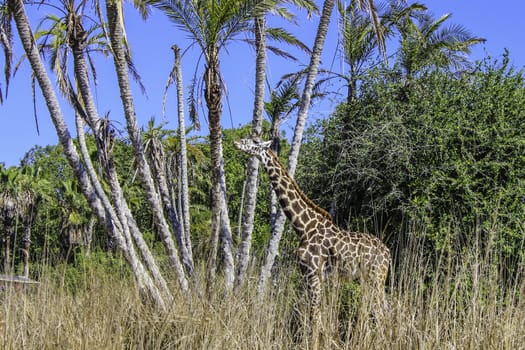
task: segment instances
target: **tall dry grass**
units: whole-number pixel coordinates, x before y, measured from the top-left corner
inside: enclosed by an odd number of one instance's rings
[[[239,295],[226,297],[219,291],[214,295],[204,298],[194,295],[190,305],[180,295],[169,312],[162,314],[141,302],[133,282],[115,273],[109,274],[99,269],[91,270],[80,275],[81,282],[73,289],[68,284],[66,275],[54,272],[42,273],[40,287],[20,293],[8,289],[0,295],[0,347],[6,349],[290,349],[311,347],[301,322],[304,318],[299,311],[304,298],[297,288],[297,276],[294,270],[281,271],[268,295],[259,300],[256,295],[255,275]],[[522,280],[503,287],[501,277],[489,255],[467,250],[460,258],[442,262],[440,272],[429,274],[429,261],[420,256],[421,248],[415,240],[398,257],[397,270],[387,288],[389,307],[382,315],[373,317],[361,303],[359,288],[354,284],[347,284],[331,281],[325,288],[322,309],[322,335],[320,339],[321,348],[330,349],[525,349],[525,306],[521,295],[525,290]]]

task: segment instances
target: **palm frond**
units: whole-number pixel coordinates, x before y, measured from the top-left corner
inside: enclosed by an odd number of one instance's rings
[[[5,96],[7,97],[12,68],[13,56],[13,37],[11,25],[11,17],[10,13],[4,4],[0,9],[0,44],[4,53],[4,67],[5,91]],[[0,87],[0,104],[3,103],[3,98],[4,94]]]
[[[268,39],[279,43],[285,43],[294,47],[298,48],[306,53],[311,54],[311,51],[309,47],[295,36],[283,28],[267,27],[266,32]]]

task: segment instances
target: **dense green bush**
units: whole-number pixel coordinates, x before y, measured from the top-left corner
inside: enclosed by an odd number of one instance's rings
[[[481,250],[488,245],[496,248],[502,258],[513,264],[521,260],[524,236],[525,202],[525,85],[521,71],[514,71],[505,56],[501,63],[490,59],[479,63],[475,71],[453,76],[449,73],[433,72],[414,79],[408,91],[392,71],[377,71],[363,82],[360,95],[351,105],[341,104],[332,116],[319,122],[310,128],[301,156],[298,178],[305,190],[323,206],[332,210],[338,223],[354,228],[372,230],[389,237],[389,244],[394,245],[403,239],[398,232],[417,231],[427,237],[433,251],[459,251],[464,247],[479,243]]]

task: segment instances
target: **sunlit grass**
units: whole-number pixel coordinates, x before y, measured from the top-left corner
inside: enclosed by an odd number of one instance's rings
[[[218,282],[216,294],[206,297],[193,296],[190,305],[179,295],[167,313],[159,313],[153,307],[142,302],[132,281],[126,273],[109,272],[100,267],[86,269],[77,276],[80,282],[71,286],[65,269],[45,270],[40,277],[41,285],[21,293],[9,289],[0,295],[0,347],[6,349],[279,349],[310,348],[310,342],[301,323],[300,301],[305,299],[298,289],[290,261],[290,270],[281,272],[267,295],[260,299],[256,296],[256,276],[251,276],[246,286],[239,294],[225,297]],[[323,299],[321,349],[519,349],[525,347],[525,306],[520,296],[525,289],[522,280],[502,288],[500,277],[491,260],[475,252],[465,252],[461,258],[443,265],[450,266],[429,278],[426,262],[416,254],[418,249],[416,244],[400,255],[398,268],[387,289],[389,308],[377,319],[360,306],[358,285],[341,284],[336,280],[326,286]]]

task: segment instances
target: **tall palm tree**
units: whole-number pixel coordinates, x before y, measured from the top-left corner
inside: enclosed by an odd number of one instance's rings
[[[182,251],[186,252],[188,261],[193,262],[193,257],[191,240],[190,219],[190,204],[188,178],[188,167],[187,148],[184,106],[183,85],[180,48],[176,45],[172,45],[172,49],[174,54],[174,63],[165,88],[164,99],[165,104],[167,92],[170,85],[176,81],[177,101],[178,139],[179,143],[179,149],[178,156],[180,167],[180,176],[177,178],[180,185],[180,192],[179,196],[180,204],[180,215],[182,224],[181,229],[181,234],[185,247]]]
[[[267,34],[271,37],[279,38],[306,51],[309,51],[303,43],[279,28],[268,28],[266,24],[266,11],[259,11],[253,20],[254,22],[254,42],[256,58],[255,69],[255,78],[254,101],[251,137],[257,139],[261,137],[263,117],[263,112],[265,107],[264,98],[266,75]],[[243,283],[247,270],[250,257],[251,241],[254,223],[258,183],[259,158],[251,156],[248,161],[247,165],[246,194],[244,209],[244,214],[241,221],[241,241],[238,248],[237,257],[236,289],[239,289]],[[309,16],[318,10],[314,2],[308,1],[294,1],[293,5],[307,10]],[[270,46],[269,50],[285,57],[289,56],[282,49],[277,50]],[[280,2],[276,2],[273,8],[278,8]],[[258,0],[262,3],[263,0]]]
[[[189,275],[193,276],[194,265],[192,257],[188,251],[187,239],[184,233],[184,229],[177,214],[175,201],[172,195],[173,191],[169,189],[174,187],[170,185],[172,181],[168,176],[169,172],[167,156],[164,147],[164,142],[167,136],[174,132],[162,128],[163,125],[157,126],[154,125],[154,119],[151,119],[148,124],[148,129],[143,132],[145,152],[152,170],[154,181],[159,193],[168,218],[175,232],[175,236],[180,250],[183,262]]]
[[[251,244],[251,239],[254,221],[256,203],[257,185],[259,162],[257,157],[251,156],[247,165],[246,195],[245,210],[242,220],[241,241],[237,253],[237,270],[235,284],[237,290],[243,284],[248,266]],[[255,89],[255,95],[252,122],[252,137],[258,139],[261,137],[262,127],[262,116],[264,104],[264,93],[266,74],[266,19],[265,14],[262,10],[254,19],[255,44],[256,62]]]
[[[148,270],[164,295],[169,300],[171,297],[164,279],[132,216],[127,204],[115,170],[113,156],[111,151],[113,142],[113,132],[107,118],[102,120],[98,115],[91,89],[88,71],[90,66],[94,77],[95,73],[90,53],[94,51],[101,51],[106,55],[109,50],[101,25],[96,23],[85,29],[85,22],[91,18],[84,14],[87,2],[81,1],[77,6],[73,0],[64,0],[60,9],[64,17],[46,16],[40,25],[50,22],[49,29],[37,30],[37,36],[42,42],[41,48],[44,53],[50,53],[51,69],[57,74],[58,88],[74,108],[77,114],[77,135],[86,172],[95,189],[97,195],[103,204],[106,212],[119,227],[112,234],[122,236],[120,242],[126,242],[127,246],[120,248],[132,252],[137,248]],[[84,139],[84,120],[90,126],[95,136],[99,156],[106,171],[108,183],[110,184],[112,199],[111,203],[103,189],[91,162]],[[79,95],[73,87],[67,70],[68,58],[72,52],[74,67],[74,79]],[[150,279],[137,270],[138,280]],[[132,63],[127,56],[127,66],[132,68]],[[152,294],[158,294],[154,290],[147,293]],[[132,238],[135,244],[130,243]]]
[[[187,278],[182,264],[178,255],[178,251],[172,238],[168,223],[164,214],[161,198],[155,186],[153,179],[152,172],[146,159],[142,137],[137,121],[132,93],[129,80],[128,71],[128,59],[129,53],[125,43],[124,30],[122,21],[123,15],[122,3],[117,0],[108,0],[106,3],[106,13],[108,21],[110,42],[120,93],[121,100],[125,116],[128,134],[133,148],[138,170],[141,177],[148,201],[151,206],[154,219],[171,264],[176,273],[181,289],[186,293],[189,289]],[[164,183],[166,179],[161,179]]]
[[[161,0],[150,2],[165,13],[169,19],[190,35],[192,40],[200,47],[205,63],[203,78],[204,82],[204,96],[207,108],[210,138],[212,186],[212,215],[211,240],[212,254],[216,251],[215,244],[218,240],[215,235],[220,234],[223,249],[225,288],[227,292],[232,291],[234,280],[234,262],[232,242],[232,234],[229,219],[226,197],[226,185],[224,167],[221,124],[223,87],[220,69],[220,54],[232,40],[236,39],[238,35],[249,31],[251,22],[258,10],[262,10],[261,5],[257,0],[190,0],[186,1],[170,0]],[[209,268],[212,275],[215,268],[213,262]],[[210,277],[209,283],[213,283],[213,276]],[[213,257],[210,261],[215,261]]]
[[[462,26],[458,25],[454,25],[444,26],[444,24],[452,15],[447,13],[436,20],[428,11],[420,11],[417,16],[413,16],[406,14],[401,20],[397,22],[397,26],[400,33],[400,48],[398,54],[398,61],[408,82],[411,79],[417,74],[430,69],[436,69],[451,68],[458,70],[469,65],[468,56],[473,45],[481,43],[486,40],[475,36]]]

